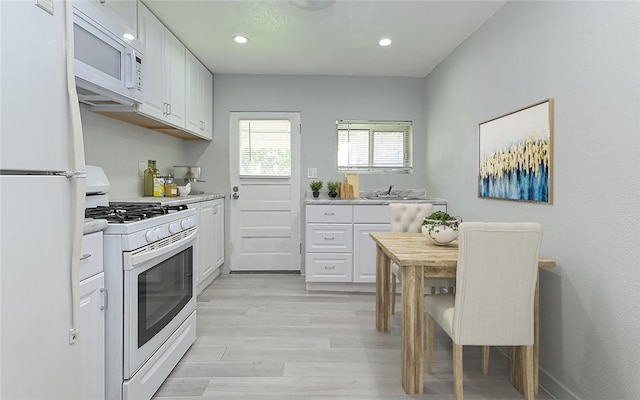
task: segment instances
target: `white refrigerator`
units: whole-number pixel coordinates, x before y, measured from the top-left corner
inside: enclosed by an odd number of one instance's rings
[[[80,399],[80,345],[82,334],[78,329],[78,271],[84,214],[84,155],[79,111],[72,68],[74,55],[66,53],[72,40],[70,25],[70,2],[25,0],[13,1],[0,0],[0,290],[0,400]],[[48,11],[48,3],[52,3],[52,12]]]

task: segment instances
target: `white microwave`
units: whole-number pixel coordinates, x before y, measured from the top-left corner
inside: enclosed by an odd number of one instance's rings
[[[143,81],[142,72],[143,54],[135,50],[132,46],[74,10],[74,60],[75,78],[79,101],[91,105],[131,105],[143,102]]]

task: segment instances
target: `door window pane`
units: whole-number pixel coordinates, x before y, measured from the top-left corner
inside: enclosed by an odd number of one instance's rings
[[[240,132],[239,148],[240,152],[240,176],[290,177],[291,173],[291,126],[289,120],[239,120]]]

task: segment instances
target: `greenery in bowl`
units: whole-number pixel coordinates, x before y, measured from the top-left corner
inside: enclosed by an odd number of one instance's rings
[[[435,233],[439,233],[440,227],[445,227],[450,228],[454,231],[457,231],[459,225],[463,220],[459,217],[454,217],[445,212],[441,211],[437,211],[424,218],[422,225],[427,227],[428,234]]]
[[[317,181],[313,181],[310,183],[310,187],[313,193],[314,192],[319,192],[323,185],[323,181],[319,180]]]

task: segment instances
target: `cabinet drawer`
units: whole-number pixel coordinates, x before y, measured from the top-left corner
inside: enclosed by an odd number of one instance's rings
[[[390,223],[390,213],[388,205],[358,205],[354,206],[353,215],[353,223]]]
[[[352,206],[340,205],[310,205],[306,207],[306,222],[319,223],[352,223]]]
[[[352,255],[339,253],[307,253],[305,260],[306,281],[311,282],[352,282]]]
[[[103,237],[102,232],[95,232],[84,236],[83,237],[82,242],[81,259],[79,263],[79,279],[82,280],[97,274],[103,271],[103,243],[102,241]]]
[[[352,250],[352,238],[353,226],[350,224],[306,224],[306,252],[340,252],[350,253]]]

